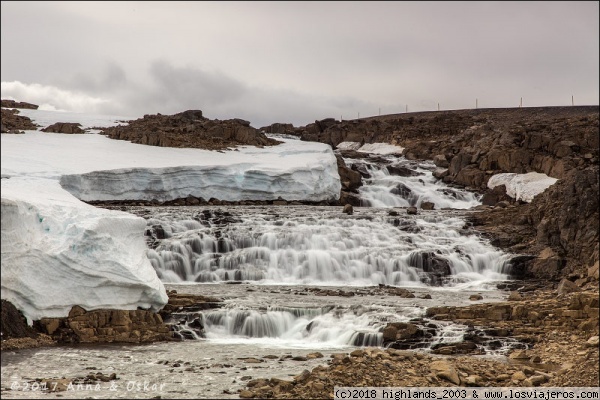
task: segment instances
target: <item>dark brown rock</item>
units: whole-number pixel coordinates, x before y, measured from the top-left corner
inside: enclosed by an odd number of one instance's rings
[[[44,132],[62,133],[69,134],[82,134],[86,131],[81,128],[81,124],[77,123],[58,122],[51,125],[41,130]]]
[[[3,99],[0,102],[1,103],[1,107],[6,108],[11,108],[32,109],[38,109],[39,106],[31,103],[25,102],[18,102],[13,100]]]
[[[13,338],[35,338],[39,334],[33,328],[28,325],[26,319],[20,311],[10,302],[4,299],[1,300],[0,336],[0,340],[5,340]]]
[[[205,118],[200,110],[188,110],[174,115],[146,115],[142,118],[128,122],[128,124],[115,127],[101,128],[103,134],[113,139],[126,140],[135,143],[165,147],[179,147],[200,148],[212,150],[220,150],[241,145],[264,146],[276,145],[281,142],[266,137],[264,133],[250,126],[249,122],[238,118],[227,120],[212,120]]]
[[[39,127],[32,122],[30,118],[23,116],[18,115],[19,111],[15,109],[7,109],[1,108],[1,124],[0,129],[1,133],[22,133],[21,130],[35,130]]]

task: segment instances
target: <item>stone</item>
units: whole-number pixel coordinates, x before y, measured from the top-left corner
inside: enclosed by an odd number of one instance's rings
[[[599,344],[599,336],[591,336],[586,342],[586,346],[598,348]]]
[[[408,207],[407,210],[407,214],[412,215],[417,215],[417,208],[415,207]]]
[[[73,318],[78,316],[83,315],[86,313],[86,310],[81,307],[77,305],[76,305],[72,307],[68,315],[68,318]]]
[[[517,350],[510,353],[509,357],[510,359],[529,360],[530,356],[527,350]]]
[[[452,366],[451,364],[446,361],[433,361],[430,365],[430,369],[434,372],[437,377],[444,379],[456,385],[460,385],[460,379],[456,370]]]
[[[81,128],[81,123],[73,123],[57,122],[41,130],[44,132],[49,132],[69,134],[82,134],[86,132]]]
[[[589,267],[587,273],[588,277],[590,277],[596,280],[598,280],[600,279],[599,272],[599,262],[597,259],[595,263],[592,267]]]
[[[508,301],[521,301],[524,299],[522,295],[518,292],[516,291],[512,291],[508,297]]]
[[[426,210],[433,210],[435,209],[435,205],[433,202],[423,201],[421,204],[421,209]]]
[[[565,278],[563,278],[559,283],[557,289],[558,294],[564,294],[577,292],[581,291],[581,288],[580,288],[574,283]]]
[[[470,295],[469,300],[476,301],[484,299],[482,298],[484,297],[480,294],[472,294],[474,295]]]
[[[353,213],[353,206],[350,204],[345,204],[343,208],[343,213],[345,213],[349,215],[352,215]]]
[[[527,379],[527,376],[521,371],[517,371],[512,375],[511,379],[519,381],[523,381],[523,380]]]
[[[255,396],[253,392],[248,390],[241,390],[239,394],[239,397],[242,398],[254,398]]]

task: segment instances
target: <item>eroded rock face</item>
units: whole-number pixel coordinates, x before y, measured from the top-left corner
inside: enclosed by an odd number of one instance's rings
[[[1,301],[0,340],[5,340],[13,338],[21,338],[25,337],[34,338],[37,336],[37,332],[28,325],[26,320],[22,313],[11,303],[9,301],[2,299]]]
[[[553,250],[553,256],[532,258],[527,265],[521,263],[519,274],[524,277],[558,280],[569,274],[579,274],[574,279],[580,286],[596,279],[598,259],[598,210],[599,106],[580,106],[576,107],[545,107],[465,110],[388,115],[326,124],[312,124],[295,129],[303,140],[314,140],[335,146],[344,141],[367,143],[380,142],[405,146],[403,154],[406,158],[434,160],[437,167],[433,175],[449,184],[456,184],[484,193],[483,204],[494,207],[475,217],[475,226],[489,234],[493,245],[521,254],[537,256],[546,248]],[[489,190],[486,185],[491,176],[501,173],[525,174],[529,172],[543,173],[559,181],[534,198],[531,204],[523,204],[511,198],[501,186]]]
[[[165,147],[175,147],[198,148],[213,150],[219,150],[240,145],[264,146],[277,145],[278,141],[268,138],[260,131],[250,126],[250,122],[239,119],[222,120],[211,120],[202,116],[201,110],[189,110],[173,115],[146,115],[140,119],[129,121],[129,125],[106,128],[101,133],[113,139],[125,140],[140,144]]]
[[[447,168],[449,173],[445,181],[486,190],[487,181],[492,174],[504,172],[523,173],[534,171],[542,173],[561,180],[569,170],[598,162],[598,106],[581,106],[577,107],[544,107],[462,110],[388,115],[341,122],[336,121],[325,124],[312,124],[294,129],[303,140],[318,141],[335,146],[343,141],[370,143],[378,142],[402,145],[405,149],[403,154],[409,159],[424,159],[435,160],[438,167]]]
[[[38,322],[40,330],[62,343],[105,343],[114,342],[137,343],[145,343],[163,340],[169,340],[172,336],[169,327],[163,323],[162,317],[158,314],[147,310],[115,310],[107,309],[87,311],[78,306],[74,306],[67,318],[43,318]]]

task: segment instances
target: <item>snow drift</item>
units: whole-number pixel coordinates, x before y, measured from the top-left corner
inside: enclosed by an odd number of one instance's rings
[[[558,180],[541,173],[533,172],[524,174],[508,173],[495,174],[488,180],[488,188],[492,189],[497,186],[505,184],[507,195],[517,200],[521,200],[525,202],[531,202],[535,196],[541,193],[556,182]]]
[[[144,239],[145,220],[127,213],[96,208],[79,201],[61,188],[56,180],[12,178],[2,180],[1,219],[1,263],[2,273],[1,284],[2,298],[8,300],[21,310],[30,323],[43,317],[65,317],[73,305],[79,305],[88,310],[103,308],[134,309],[140,307],[157,311],[165,305],[168,300],[165,289],[145,255],[146,247]]]

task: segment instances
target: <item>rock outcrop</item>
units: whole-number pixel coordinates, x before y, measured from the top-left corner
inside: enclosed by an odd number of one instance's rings
[[[116,310],[106,309],[87,311],[78,306],[73,306],[67,318],[43,318],[38,322],[40,330],[59,342],[64,343],[108,343],[112,342],[131,343],[144,343],[168,340],[172,337],[169,327],[163,323],[162,317],[158,314],[147,310]]]
[[[128,125],[120,125],[116,127],[103,128],[101,133],[113,139],[126,140],[135,143],[155,146],[197,148],[213,150],[220,150],[241,145],[262,146],[269,146],[279,144],[276,140],[268,138],[260,131],[250,126],[250,122],[239,119],[222,120],[211,120],[202,116],[201,110],[189,110],[173,115],[146,115],[140,119],[129,121]]]
[[[1,99],[3,100],[0,100],[0,106],[4,108],[11,108],[32,109],[38,109],[39,106],[31,103],[25,102],[18,102],[14,100],[5,99]]]
[[[344,141],[367,143],[382,142],[405,147],[403,154],[406,158],[434,160],[436,168],[433,175],[449,184],[456,184],[484,194],[483,204],[502,209],[492,212],[487,208],[473,218],[473,225],[489,234],[493,244],[518,253],[532,255],[528,261],[521,264],[521,276],[557,280],[570,274],[580,285],[596,278],[598,267],[598,173],[600,132],[598,106],[573,106],[569,107],[545,107],[461,110],[388,115],[341,122],[331,119],[295,129],[303,140],[314,140],[335,146]],[[506,187],[487,188],[487,183],[491,176],[501,173],[522,173],[541,172],[559,181],[534,198],[530,205],[516,201],[506,194]],[[353,205],[360,206],[360,201],[354,201]],[[351,204],[346,193],[344,200]]]
[[[0,129],[1,133],[23,133],[22,130],[36,130],[39,126],[32,122],[30,118],[23,116],[18,115],[19,111],[15,109],[9,109],[1,108],[1,120]]]
[[[65,133],[66,134],[82,134],[86,131],[82,129],[80,123],[74,123],[58,122],[51,125],[41,130],[44,132]]]

